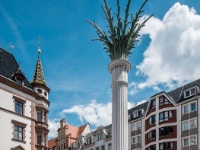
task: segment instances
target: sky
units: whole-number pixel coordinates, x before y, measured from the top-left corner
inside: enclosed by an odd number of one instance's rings
[[[45,0],[41,1],[37,0],[32,1],[28,0],[11,1],[7,0],[0,0],[0,47],[12,52],[29,81],[32,80],[37,58],[38,40],[39,35],[41,38],[41,57],[44,74],[47,85],[51,90],[49,96],[50,105],[49,110],[49,127],[50,131],[49,135],[49,139],[57,136],[57,130],[59,126],[59,119],[66,118],[67,123],[76,126],[80,126],[89,122],[92,129],[96,129],[100,125],[107,125],[111,124],[112,107],[111,106],[112,94],[111,83],[111,76],[108,70],[108,65],[111,61],[107,53],[103,49],[102,43],[98,41],[90,41],[97,36],[96,31],[89,23],[85,21],[86,18],[97,23],[101,29],[107,31],[107,23],[104,18],[104,14],[101,8],[101,4],[104,5],[103,0]],[[136,44],[136,48],[132,50],[129,60],[132,65],[132,67],[129,73],[128,106],[130,108],[148,100],[153,95],[159,92],[163,91],[167,92],[194,80],[198,79],[200,75],[200,9],[200,0],[149,0],[144,8],[145,11],[141,20],[154,13],[154,15],[140,32],[139,42]],[[130,11],[134,15],[144,1],[132,0]],[[108,4],[112,7],[112,13],[116,12],[116,1],[112,0],[107,0]],[[122,17],[124,14],[124,9],[127,2],[126,0],[120,1]],[[11,41],[15,48],[11,50],[9,46]]]

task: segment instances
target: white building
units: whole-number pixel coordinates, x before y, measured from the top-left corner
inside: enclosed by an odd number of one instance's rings
[[[40,49],[38,49],[38,57],[33,80],[30,84],[25,75],[22,71],[19,65],[12,54],[1,48],[0,49],[0,127],[1,125],[0,132],[1,133],[0,140],[0,149],[5,150],[43,150],[47,149],[47,136],[49,131],[48,128],[48,109],[49,105],[48,96],[50,90],[45,83],[41,62],[39,55],[40,55]]]

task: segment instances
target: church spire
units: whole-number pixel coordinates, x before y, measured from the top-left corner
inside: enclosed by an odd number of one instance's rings
[[[35,70],[33,79],[32,83],[45,84],[43,85],[47,84],[45,82],[43,71],[42,64],[40,58],[41,49],[40,48],[40,35],[38,38],[38,52],[37,50],[38,54],[38,60],[37,61]]]

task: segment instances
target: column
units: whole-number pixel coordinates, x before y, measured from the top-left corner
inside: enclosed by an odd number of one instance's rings
[[[128,150],[128,111],[127,106],[128,94],[127,90],[128,86],[128,73],[131,67],[131,66],[130,62],[124,59],[116,59],[109,64],[109,70],[112,76],[112,86],[111,84],[112,90],[112,150]]]

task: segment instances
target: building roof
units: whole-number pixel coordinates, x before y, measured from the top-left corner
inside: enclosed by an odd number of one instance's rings
[[[17,62],[12,53],[8,52],[5,50],[1,48],[0,49],[0,75],[1,75],[11,80],[15,81],[14,78],[14,74],[16,73],[21,74],[23,75],[25,79],[24,80],[24,86],[28,88],[33,89],[31,85],[24,74],[20,68],[19,64]]]
[[[37,61],[35,70],[33,79],[32,83],[36,83],[45,85],[46,83],[45,82],[43,70],[42,65],[40,58],[40,50],[38,53],[38,60]]]
[[[48,148],[54,148],[52,147],[56,146],[56,140],[59,138],[56,137],[48,141]]]
[[[78,135],[81,135],[88,124],[86,124],[84,125],[79,127]]]
[[[131,121],[137,119],[143,116],[145,114],[144,112],[141,116],[134,118],[133,117],[133,112],[137,110],[141,110],[140,109],[144,110],[145,113],[149,102],[148,100],[147,102],[145,102],[132,108],[128,110],[128,114],[129,114],[131,118],[128,120]]]
[[[200,87],[200,79],[196,79],[198,80],[193,81],[178,88],[167,93],[170,97],[172,97],[175,102],[178,103],[186,100],[188,99],[184,98],[184,91],[191,88],[196,86]],[[198,94],[197,92],[197,94],[192,97],[194,97],[200,94]],[[191,98],[190,96],[189,98]]]
[[[164,91],[157,93],[150,97],[151,98],[152,98],[160,94],[164,93],[168,95],[169,97],[173,99],[173,100],[176,104],[187,100],[193,97],[199,96],[200,94],[200,92],[194,95],[187,98],[184,98],[184,91],[186,91],[186,90],[196,86],[200,87],[200,79],[198,79],[196,80],[191,82],[180,87],[168,92],[167,94],[165,91]],[[148,101],[144,103],[143,103],[128,110],[128,114],[129,114],[131,118],[128,120],[131,121],[142,117],[145,113],[142,113],[144,114],[138,117],[134,118],[133,117],[133,112],[137,110],[143,109],[144,111],[145,112],[147,108],[149,101]]]
[[[82,126],[76,127],[72,125],[68,124],[65,124],[64,127],[61,128],[67,128],[66,133],[66,135],[71,134],[72,139],[73,138],[76,138],[83,133],[83,132],[88,124],[88,123]],[[58,137],[56,137],[48,141],[48,148],[53,148],[51,147],[56,146],[56,143],[58,139]],[[59,128],[58,131],[62,129],[60,128]]]

